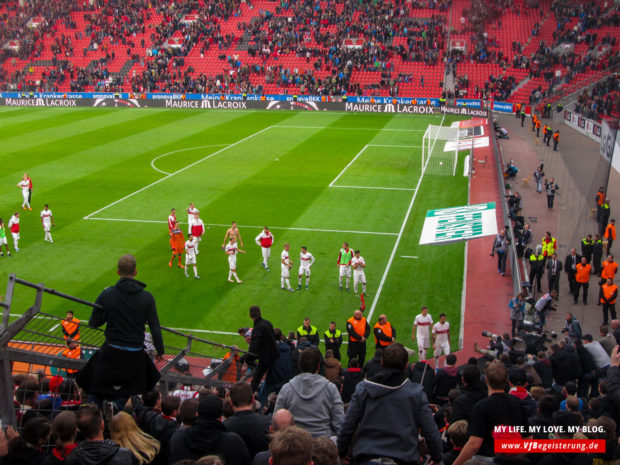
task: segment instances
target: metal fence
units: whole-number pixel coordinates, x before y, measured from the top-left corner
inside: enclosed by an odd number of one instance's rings
[[[43,380],[49,381],[51,376],[61,380],[72,379],[74,373],[85,365],[88,358],[104,344],[105,338],[103,329],[90,327],[87,322],[79,322],[79,339],[75,340],[66,336],[62,330],[64,318],[41,311],[44,298],[54,297],[92,308],[100,307],[96,304],[19,278],[14,274],[10,274],[4,300],[0,303],[3,311],[0,328],[0,418],[3,424],[17,425],[13,376],[21,374],[32,378],[40,388]],[[160,387],[163,396],[177,387],[184,386],[226,387],[237,381],[246,381],[249,373],[234,361],[234,355],[250,354],[236,347],[221,344],[168,328],[162,327],[165,351],[164,361],[156,363],[161,374]],[[15,293],[20,287],[36,289],[34,303],[23,313],[17,313],[14,308]],[[76,342],[78,349],[78,357],[73,359],[67,351],[72,340]],[[226,352],[231,355],[225,359],[221,356]]]

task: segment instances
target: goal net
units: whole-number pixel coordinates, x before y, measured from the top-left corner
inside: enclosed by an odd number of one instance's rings
[[[425,174],[440,175],[455,175],[458,159],[460,129],[455,127],[449,127],[429,125],[424,134],[422,146],[422,171]]]

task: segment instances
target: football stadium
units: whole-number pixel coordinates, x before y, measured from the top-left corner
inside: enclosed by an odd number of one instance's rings
[[[618,426],[620,407],[620,320],[616,314],[615,205],[620,202],[620,138],[616,139],[620,110],[620,5],[610,2],[504,0],[338,1],[218,1],[0,1],[0,206],[0,303],[3,313],[0,329],[0,464],[367,464],[611,464],[620,459]]]

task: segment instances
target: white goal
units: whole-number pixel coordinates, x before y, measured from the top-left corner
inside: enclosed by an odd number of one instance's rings
[[[422,145],[422,171],[424,174],[439,175],[455,175],[458,159],[460,129],[455,127],[449,127],[429,125],[424,134]]]

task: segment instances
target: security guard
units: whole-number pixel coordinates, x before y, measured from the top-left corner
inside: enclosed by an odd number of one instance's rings
[[[586,258],[588,263],[591,263],[593,251],[594,251],[594,242],[592,239],[592,235],[588,234],[585,238],[582,239],[581,243],[581,247],[582,257]]]
[[[551,236],[551,233],[547,231],[542,241],[543,253],[543,257],[547,258],[551,257],[557,250],[557,242],[555,238]]]
[[[390,322],[387,319],[386,315],[380,315],[377,322],[374,327],[373,331],[375,338],[376,349],[384,349],[390,345],[395,342],[396,334],[396,330],[392,327]]]
[[[301,339],[301,337],[306,337],[309,343],[313,346],[317,347],[320,341],[317,327],[310,324],[310,319],[306,317],[304,320],[303,325],[297,329],[297,340]]]
[[[604,236],[607,240],[607,248],[606,252],[609,254],[614,241],[615,241],[616,237],[615,219],[612,219],[609,224],[606,225]],[[606,212],[606,216],[603,217],[604,221],[606,222],[609,215],[609,209],[608,202],[607,200],[603,206],[607,206]]]
[[[66,319],[62,320],[61,324],[62,328],[63,336],[66,341],[70,339],[77,341],[80,339],[79,328],[80,320],[74,318],[74,312],[69,310],[66,315]]]
[[[342,334],[340,330],[336,329],[336,325],[333,320],[329,325],[329,329],[325,331],[324,335],[325,349],[328,350],[332,350],[336,359],[340,361],[341,360],[340,347],[343,341]]]
[[[534,283],[536,283],[536,288],[538,292],[542,292],[541,281],[542,276],[544,269],[545,257],[542,253],[543,249],[542,245],[536,245],[536,252],[531,254],[529,258],[530,267],[529,282],[534,290]]]
[[[521,103],[517,103],[515,106],[515,115],[516,119],[520,118],[520,116],[522,105]]]
[[[563,104],[560,102],[559,101],[556,107],[558,113],[561,113],[563,110]]]
[[[548,147],[551,145],[549,145],[553,134],[553,130],[552,130],[551,126],[547,126],[546,139],[546,141],[544,138],[543,142],[547,142],[546,143]]]
[[[589,287],[589,283],[591,267],[587,262],[586,258],[582,257],[582,262],[576,265],[575,281],[574,304],[577,304],[580,290],[583,286],[583,304],[587,306],[587,300]]]
[[[551,104],[549,103],[547,103],[544,108],[545,116],[547,118],[551,117],[550,116],[551,108]]]
[[[67,348],[63,351],[61,355],[68,358],[75,359],[81,359],[81,349],[76,341],[72,339],[67,339]],[[72,369],[66,369],[67,374],[72,377],[78,370]]]
[[[594,274],[599,275],[602,271],[602,266],[601,262],[603,253],[603,242],[600,235],[596,234],[593,241],[593,262]]]
[[[547,135],[548,126],[546,123],[543,127],[543,143],[546,143],[546,139]]]
[[[534,115],[533,113],[532,118],[532,132],[536,131],[535,130],[535,127],[538,120],[538,118],[535,113]]]
[[[540,128],[541,130],[541,124],[540,120],[537,119],[535,123],[536,133],[536,137],[539,138]],[[538,139],[537,142],[538,144]]]
[[[350,361],[353,357],[357,358],[360,366],[363,366],[365,362],[366,352],[366,341],[370,333],[370,327],[360,310],[356,310],[353,316],[348,320],[346,326],[349,337],[349,342],[347,352],[347,354]]]
[[[618,292],[618,286],[614,284],[612,278],[608,278],[606,282],[602,287],[602,293],[600,301],[603,307],[603,325],[607,325],[609,321],[608,317],[611,312],[611,319],[614,320],[617,318],[615,307],[616,300]]]
[[[521,110],[520,116],[521,120],[521,127],[525,126],[524,125],[524,123],[526,116],[526,114],[524,110]]]
[[[560,135],[559,130],[556,130],[554,134],[553,135],[553,140],[554,146],[553,150],[556,151],[557,151],[557,147],[559,142]]]

